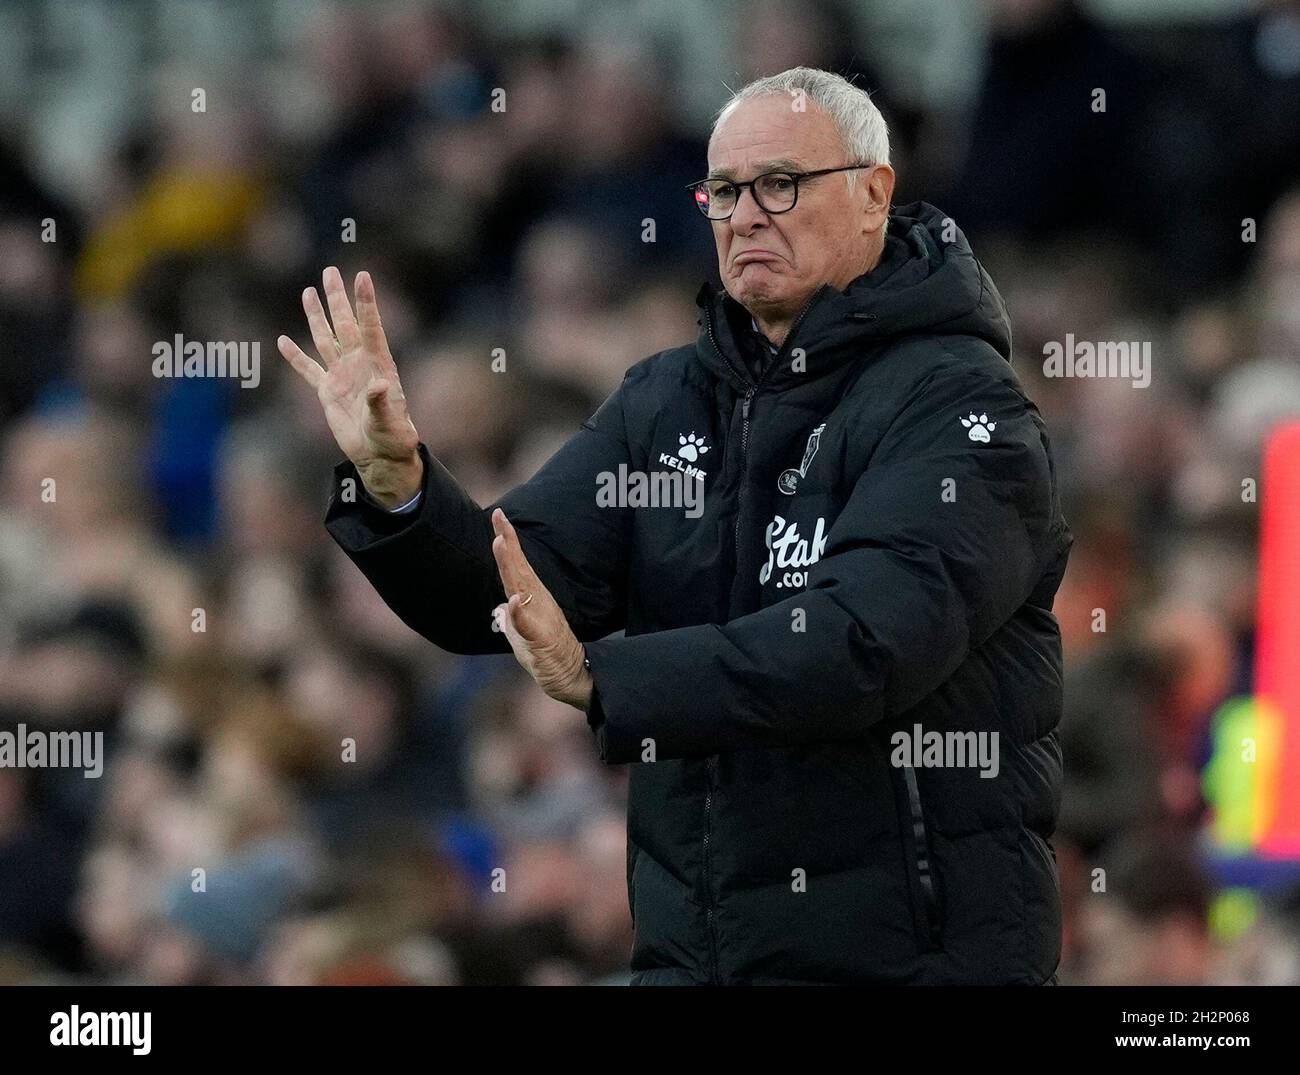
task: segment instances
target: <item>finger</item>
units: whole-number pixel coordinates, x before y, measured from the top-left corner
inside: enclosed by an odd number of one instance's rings
[[[507,620],[522,639],[530,645],[549,640],[548,633],[540,615],[533,614],[539,609],[538,601],[534,600],[525,606],[526,594],[515,593],[510,596],[507,603]]]
[[[372,278],[368,272],[362,271],[357,274],[354,284],[354,293],[356,298],[357,316],[362,343],[367,351],[377,356],[386,365],[393,365],[378,309],[376,294]]]
[[[309,287],[303,291],[302,300],[312,337],[324,365],[328,369],[336,365],[340,357],[338,343],[335,338],[315,287]]]
[[[494,619],[500,626],[501,633],[505,635],[518,661],[524,666],[524,656],[528,652],[528,648],[513,620],[511,610],[508,603],[497,606],[494,612]]]
[[[516,564],[510,556],[506,542],[503,536],[499,534],[493,540],[492,549],[504,591],[507,597],[520,592],[520,585],[519,574]]]
[[[379,377],[368,384],[365,392],[367,406],[377,428],[385,428],[392,417],[388,398],[389,380]]]
[[[360,333],[347,295],[346,288],[340,272],[336,267],[330,266],[323,272],[323,282],[335,335],[346,352],[360,347]]]
[[[285,335],[280,335],[277,340],[277,345],[280,352],[293,368],[311,387],[316,388],[324,375],[324,371],[321,366],[298,347],[295,342]]]
[[[507,593],[538,592],[543,588],[524,555],[517,533],[502,509],[496,508],[491,519],[498,538],[494,540],[493,548]]]

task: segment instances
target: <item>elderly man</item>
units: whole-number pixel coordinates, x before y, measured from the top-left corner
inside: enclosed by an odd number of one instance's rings
[[[356,319],[338,271],[323,274],[333,330],[314,288],[303,299],[322,366],[281,336],[281,353],[316,391],[346,461],[326,520],[330,532],[405,623],[447,651],[477,653],[510,649],[547,694],[585,711],[604,761],[630,764],[627,862],[634,984],[1054,983],[1061,939],[1053,831],[1060,795],[1061,642],[1051,609],[1070,546],[1043,424],[1009,364],[1010,330],[1004,303],[955,224],[925,202],[892,209],[887,125],[866,94],[836,75],[800,68],[747,85],[722,109],[709,142],[709,175],[691,190],[715,237],[723,292],[702,288],[697,342],[646,358],[533,479],[484,509],[425,451],[409,418],[368,273],[355,278]],[[597,494],[610,474],[666,474],[697,483],[703,510],[644,507]]]

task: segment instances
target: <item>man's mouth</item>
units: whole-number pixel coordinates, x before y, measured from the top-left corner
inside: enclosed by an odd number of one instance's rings
[[[770,251],[759,249],[744,250],[733,258],[733,265],[738,266],[759,262],[774,262],[780,260],[777,254]]]

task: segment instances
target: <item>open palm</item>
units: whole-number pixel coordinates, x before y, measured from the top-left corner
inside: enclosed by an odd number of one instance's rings
[[[281,335],[277,342],[281,354],[317,393],[328,424],[340,448],[354,464],[367,490],[381,503],[391,507],[410,499],[419,488],[422,467],[417,452],[419,436],[410,418],[394,360],[390,353],[379,315],[373,282],[368,272],[358,272],[354,286],[356,316],[350,305],[342,275],[332,266],[322,274],[329,318],[314,287],[305,290],[301,299],[320,362],[307,355],[290,337]]]

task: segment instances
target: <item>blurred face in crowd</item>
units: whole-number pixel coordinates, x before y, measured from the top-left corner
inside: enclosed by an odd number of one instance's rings
[[[712,222],[721,278],[728,293],[752,313],[766,332],[773,325],[780,336],[815,292],[825,283],[841,289],[878,263],[895,174],[887,164],[850,173],[836,173],[799,181],[797,202],[791,211],[773,214],[760,209],[749,187],[742,191],[731,218]],[[742,102],[717,126],[709,146],[709,177],[744,182],[770,170],[811,171],[853,164],[831,116],[809,102],[804,110],[796,110],[794,98],[773,95]],[[857,177],[851,190],[845,174]]]
[[[1169,912],[1158,916],[1140,916],[1127,909],[1118,898],[1096,897],[1085,907],[1081,922],[1081,933],[1085,949],[1084,980],[1087,985],[1200,985],[1206,983],[1212,952],[1203,921],[1188,913]]]

